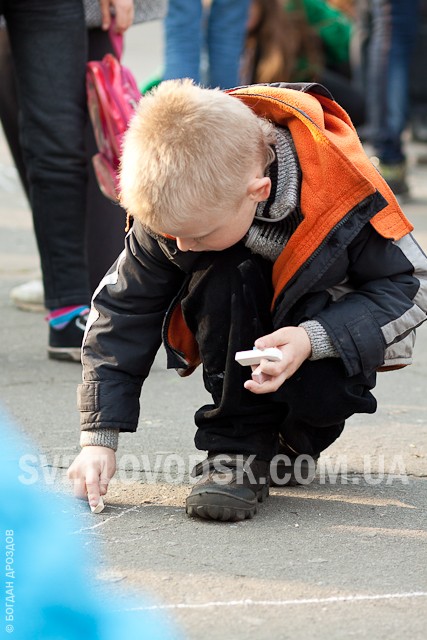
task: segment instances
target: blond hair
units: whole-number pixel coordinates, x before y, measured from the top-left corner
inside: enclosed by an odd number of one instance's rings
[[[140,220],[158,233],[166,230],[171,223],[175,226],[186,220],[227,207],[239,205],[246,191],[247,181],[257,164],[263,168],[273,159],[271,145],[274,141],[274,129],[269,122],[258,117],[240,100],[217,89],[204,89],[187,79],[166,81],[141,99],[124,139],[120,176],[121,203],[130,215]]]

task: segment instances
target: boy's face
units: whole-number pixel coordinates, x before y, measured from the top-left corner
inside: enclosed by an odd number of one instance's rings
[[[222,251],[239,242],[247,233],[253,221],[258,203],[268,198],[271,186],[271,182],[269,178],[263,176],[253,178],[248,185],[248,189],[240,206],[236,211],[223,211],[213,213],[209,216],[188,221],[177,227],[172,227],[162,232],[175,236],[178,248],[182,251]]]

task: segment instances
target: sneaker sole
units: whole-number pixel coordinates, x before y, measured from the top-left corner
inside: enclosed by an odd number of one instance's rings
[[[67,361],[72,361],[81,363],[81,348],[60,348],[48,347],[48,359]]]
[[[190,494],[186,501],[186,513],[191,517],[199,517],[210,520],[229,521],[242,521],[246,519],[252,519],[257,512],[258,508],[258,502],[262,502],[269,496],[269,486],[265,485],[257,493],[253,501],[248,501],[237,497],[233,498],[229,493],[225,493],[215,490],[208,490],[194,494]]]
[[[21,310],[30,312],[39,313],[45,313],[46,309],[43,304],[18,301],[12,297],[11,299],[15,307]]]

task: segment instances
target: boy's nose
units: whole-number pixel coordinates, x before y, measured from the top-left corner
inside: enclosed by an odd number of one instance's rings
[[[177,237],[176,240],[177,245],[179,250],[184,251],[189,251],[194,245],[194,239],[190,238],[181,238]]]

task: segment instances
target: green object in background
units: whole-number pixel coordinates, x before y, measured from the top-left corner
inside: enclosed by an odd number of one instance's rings
[[[352,22],[346,15],[331,6],[324,0],[285,0],[284,5],[285,10],[290,12],[294,11],[303,10],[310,25],[319,35],[323,43],[325,51],[327,63],[347,63],[349,60],[349,53],[350,41],[352,30]]]
[[[144,95],[149,91],[160,84],[162,80],[162,76],[161,72],[159,72],[147,79],[140,87],[141,94]]]

